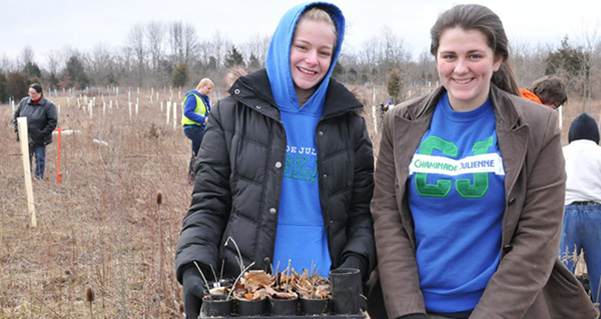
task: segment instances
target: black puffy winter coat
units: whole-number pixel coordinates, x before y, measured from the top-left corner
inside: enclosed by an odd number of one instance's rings
[[[17,121],[18,117],[27,117],[29,144],[33,146],[44,146],[50,144],[52,141],[52,133],[57,125],[58,118],[55,104],[43,97],[41,99],[38,103],[34,105],[30,97],[25,97],[20,102],[13,115],[14,129],[15,133],[18,132],[18,125]]]
[[[286,134],[273,98],[266,72],[263,70],[238,79],[229,91],[231,95],[217,103],[211,114],[196,164],[197,173],[190,207],[184,219],[175,257],[177,278],[181,283],[183,270],[197,262],[205,267],[210,266],[219,271],[224,260],[224,278],[234,278],[241,272],[236,260],[237,252],[233,244],[224,245],[230,236],[237,243],[245,266],[255,261],[254,269],[268,269],[274,253],[280,194],[283,179],[286,150]],[[350,254],[360,258],[369,272],[375,265],[375,248],[373,236],[373,221],[368,207],[373,193],[373,174],[374,162],[371,143],[366,129],[365,120],[356,113],[362,109],[362,104],[342,85],[331,79],[328,89],[322,115],[315,132],[319,175],[319,192],[332,266],[336,269]]]

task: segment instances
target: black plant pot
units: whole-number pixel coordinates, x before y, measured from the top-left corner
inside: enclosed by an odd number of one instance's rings
[[[201,315],[205,317],[218,317],[231,316],[233,309],[233,299],[227,299],[227,295],[208,295],[203,298],[203,302],[201,308]]]
[[[329,310],[329,299],[313,299],[301,298],[300,301],[301,305],[302,313],[308,315],[312,315],[327,314]]]
[[[267,299],[253,300],[247,300],[237,299],[236,302],[237,307],[237,312],[239,316],[259,316],[263,315],[267,313]]]
[[[294,299],[277,299],[269,298],[270,307],[270,311],[273,316],[287,316],[296,315],[298,312],[298,298]]]
[[[337,269],[330,271],[331,286],[332,294],[333,312],[337,314],[358,314],[360,311],[360,305],[361,277],[358,269],[353,269],[347,268],[345,269]]]

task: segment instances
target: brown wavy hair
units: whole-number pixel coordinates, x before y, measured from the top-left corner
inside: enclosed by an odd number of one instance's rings
[[[452,28],[459,27],[465,30],[477,30],[483,33],[486,37],[488,41],[488,45],[492,50],[496,56],[503,56],[503,61],[498,71],[494,72],[490,81],[505,91],[520,96],[519,88],[512,68],[508,60],[509,56],[508,41],[503,25],[499,17],[491,10],[485,6],[474,4],[466,4],[464,5],[456,5],[441,14],[430,30],[431,39],[430,51],[435,57],[438,51],[440,43],[440,37],[445,30]]]

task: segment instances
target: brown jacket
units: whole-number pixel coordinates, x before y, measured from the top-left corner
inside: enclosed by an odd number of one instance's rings
[[[490,94],[494,106],[498,141],[505,171],[505,186],[506,202],[503,221],[501,261],[470,318],[479,319],[560,319],[590,319],[598,317],[595,308],[578,281],[557,259],[563,213],[566,177],[556,112],[500,90],[493,85]],[[422,137],[428,128],[437,102],[445,88],[439,88],[432,94],[406,102],[390,110],[385,118],[375,176],[375,190],[371,206],[374,222],[378,260],[378,269],[388,317],[394,318],[413,313],[425,313],[424,301],[420,290],[416,260],[413,222],[407,199],[405,186],[408,176],[408,167]]]

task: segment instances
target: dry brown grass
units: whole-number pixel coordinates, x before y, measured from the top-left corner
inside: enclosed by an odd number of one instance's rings
[[[78,134],[61,136],[61,162],[62,184],[56,181],[57,137],[47,149],[47,165],[45,181],[33,183],[38,225],[35,229],[30,228],[19,148],[13,132],[11,107],[0,105],[1,132],[0,137],[0,187],[3,191],[0,200],[0,318],[90,318],[176,318],[180,318],[181,288],[174,278],[173,259],[182,219],[189,204],[191,188],[186,178],[190,144],[178,125],[175,130],[166,120],[155,95],[152,103],[146,93],[138,94],[132,91],[132,100],[140,99],[139,114],[130,122],[126,94],[121,94],[118,109],[114,101],[112,110],[108,110],[109,99],[115,100],[115,96],[105,96],[107,108],[103,113],[101,97],[97,96],[92,119],[72,98],[67,108],[67,96],[51,97],[60,107],[59,128],[81,130]],[[572,118],[580,112],[577,102],[571,102],[564,113],[564,133],[568,128]],[[377,154],[379,134],[375,132],[371,108],[367,107],[365,114]],[[369,99],[369,89],[355,88],[364,101]],[[590,113],[598,120],[601,103],[596,103]],[[104,140],[109,146],[96,145],[92,139]],[[157,202],[157,192],[162,194],[160,208]],[[161,256],[161,239],[166,253]],[[168,100],[168,95],[161,95],[159,100]]]
[[[0,109],[1,126],[0,181],[3,192],[0,203],[0,318],[90,318],[90,305],[86,298],[87,287],[96,294],[91,306],[95,318],[179,318],[180,286],[174,279],[173,262],[174,251],[191,190],[186,178],[190,144],[180,128],[165,124],[165,116],[157,102],[151,104],[148,98],[140,96],[139,114],[130,122],[126,96],[121,95],[119,110],[114,102],[112,110],[104,113],[98,96],[93,119],[72,100],[67,108],[66,97],[50,98],[60,105],[59,128],[78,130],[82,133],[61,136],[61,162],[62,184],[56,180],[57,137],[47,149],[47,167],[44,181],[33,183],[38,228],[29,229],[20,153],[11,122],[12,114],[10,107],[3,105]],[[162,271],[160,267],[159,211],[165,251]],[[158,209],[157,192],[162,192],[162,205]],[[105,141],[108,147],[93,143],[93,139]]]

